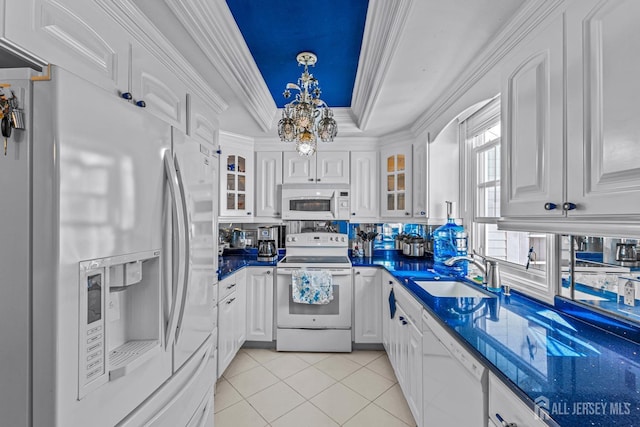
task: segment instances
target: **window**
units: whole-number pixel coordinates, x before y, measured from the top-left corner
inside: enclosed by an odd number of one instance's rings
[[[466,212],[463,218],[470,231],[470,248],[482,255],[500,260],[501,269],[509,277],[509,272],[541,289],[544,296],[548,296],[547,255],[551,241],[546,234],[498,230],[500,207],[501,142],[500,97],[494,99],[460,123],[460,135],[465,146],[466,194]]]

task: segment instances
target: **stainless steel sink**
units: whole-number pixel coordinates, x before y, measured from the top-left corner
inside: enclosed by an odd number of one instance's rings
[[[461,282],[453,281],[415,281],[419,286],[432,296],[442,298],[442,297],[457,298],[495,298],[495,296],[477,289],[475,289],[470,285]]]

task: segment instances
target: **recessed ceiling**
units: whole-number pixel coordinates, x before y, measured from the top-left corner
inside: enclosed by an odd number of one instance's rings
[[[427,130],[435,132],[472,104],[496,95],[499,90],[495,74],[490,77],[492,92],[483,87],[479,92],[473,85],[494,67],[516,39],[532,27],[531,22],[558,3],[545,0],[326,0],[313,3],[303,3],[284,0],[133,0],[169,41],[173,43],[228,107],[218,115],[221,130],[250,138],[278,141],[276,126],[280,116],[278,109],[285,103],[282,93],[289,82],[295,83],[302,70],[294,59],[300,51],[310,50],[318,55],[317,65],[310,69],[321,85],[323,99],[334,111],[339,131],[335,142],[351,137],[380,137],[407,132],[416,135]],[[471,100],[468,106],[456,101],[472,87]]]
[[[288,102],[282,94],[287,83],[296,83],[303,69],[296,63],[296,55],[303,51],[309,51],[317,55],[319,61],[309,70],[319,82],[322,90],[322,99],[331,107],[350,107],[357,70],[367,12],[368,0],[325,0],[315,3],[293,2],[289,0],[271,0],[267,2],[260,1],[260,7],[256,7],[256,0],[226,0],[227,4],[262,76],[277,106],[281,108]]]

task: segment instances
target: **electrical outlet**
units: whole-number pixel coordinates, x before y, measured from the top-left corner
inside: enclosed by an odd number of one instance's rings
[[[633,282],[629,280],[624,284],[624,304],[630,306],[635,306],[635,286]]]

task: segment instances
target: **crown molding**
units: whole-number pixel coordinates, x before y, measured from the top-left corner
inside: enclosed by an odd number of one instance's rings
[[[270,131],[277,111],[275,103],[226,3],[222,0],[164,0],[168,6],[223,78],[227,84],[239,98],[245,100],[247,110],[263,131]]]
[[[400,0],[396,1],[380,0],[370,0],[368,8],[363,39],[352,99],[352,108],[358,128],[365,130],[368,124],[375,105],[378,99],[393,56],[401,37],[413,0]]]
[[[237,146],[243,146],[253,148],[254,144],[254,138],[227,131],[221,130],[219,132],[219,145],[231,144]]]
[[[130,33],[134,38],[139,43],[172,72],[176,75],[192,90],[200,95],[214,110],[218,115],[228,108],[227,102],[216,92],[210,86],[195,70],[192,66],[167,39],[149,20],[135,4],[132,0],[95,0],[104,10]]]
[[[475,84],[494,67],[501,61],[503,57],[525,37],[533,31],[549,16],[565,2],[565,0],[531,0],[526,3],[499,33],[493,39],[486,48],[469,63],[465,70],[446,90],[442,96],[415,121],[411,128],[415,134],[421,134],[427,131],[430,124],[443,114]]]

